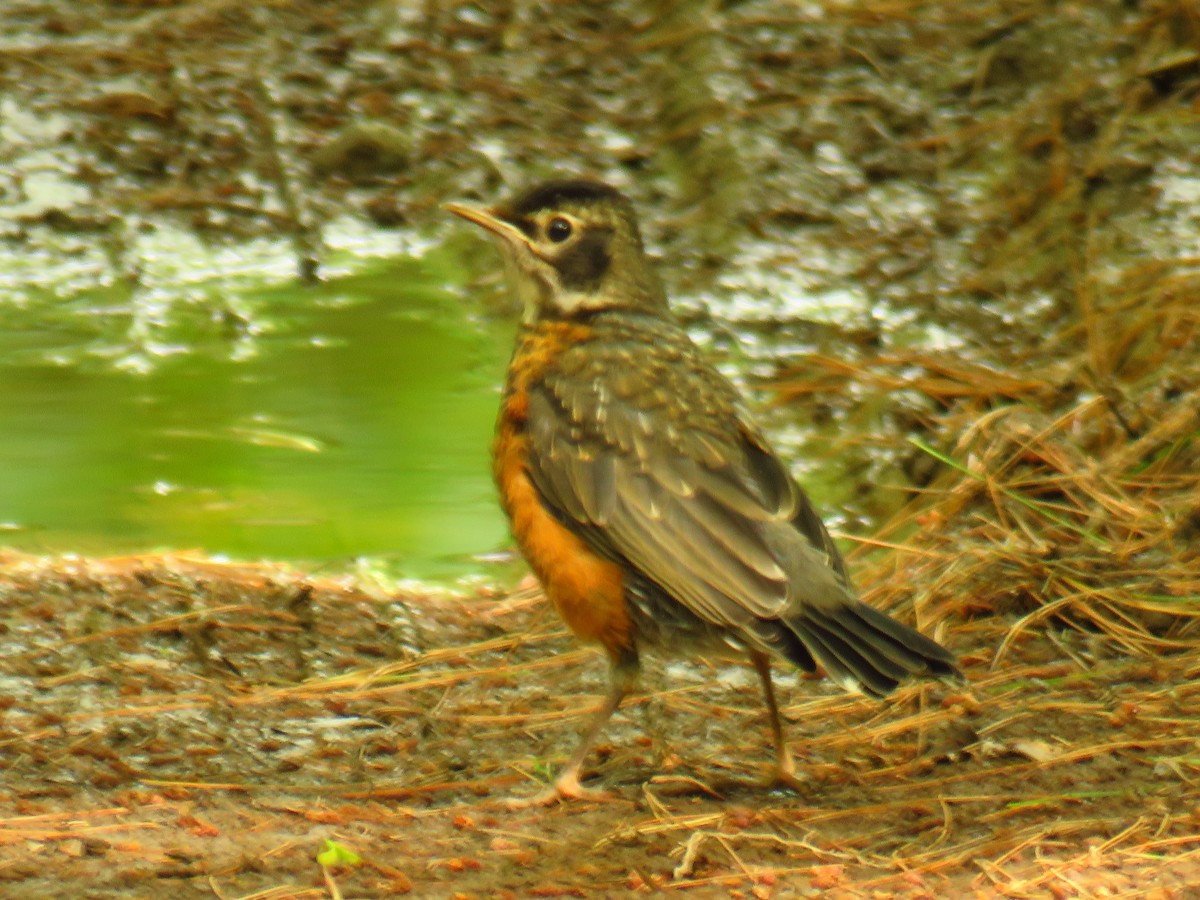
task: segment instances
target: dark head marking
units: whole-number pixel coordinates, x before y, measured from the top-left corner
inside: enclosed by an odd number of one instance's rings
[[[603,201],[612,201],[624,202],[624,197],[615,189],[600,182],[581,179],[549,181],[538,185],[520,195],[509,204],[509,211],[517,217],[528,217],[540,211],[561,209],[566,205],[583,205]]]
[[[610,243],[613,236],[613,228],[606,226],[589,228],[578,241],[557,259],[554,264],[559,271],[563,286],[569,290],[586,291],[593,290],[599,286],[611,263]]]
[[[666,295],[647,259],[632,204],[620,191],[602,182],[588,179],[559,179],[540,183],[501,203],[481,217],[461,214],[500,235],[517,265],[517,276],[528,317],[571,316],[601,309],[628,308],[667,313]],[[502,220],[522,233],[489,226],[487,217]]]
[[[583,179],[561,179],[541,183],[525,191],[504,207],[505,217],[532,238],[538,233],[534,218],[541,213],[601,204],[615,205],[624,210],[628,207],[628,201],[619,191],[599,181]],[[615,230],[611,224],[590,223],[578,236],[575,244],[566,249],[553,263],[558,270],[564,287],[570,290],[589,291],[598,287],[608,270],[611,262],[611,245]],[[557,244],[570,236],[570,223],[564,219],[555,219],[547,227],[547,236]]]

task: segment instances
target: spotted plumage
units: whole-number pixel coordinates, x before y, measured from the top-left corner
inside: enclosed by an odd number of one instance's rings
[[[809,501],[751,418],[734,386],[710,364],[670,314],[660,285],[647,260],[630,203],[613,188],[591,181],[548,182],[493,210],[451,204],[450,210],[488,229],[496,237],[526,311],[506,383],[494,450],[496,480],[518,544],[563,618],[579,637],[602,644],[612,664],[612,691],[548,797],[585,795],[577,777],[591,741],[634,684],[641,649],[750,658],[762,678],[775,736],[778,774],[786,781],[795,777],[771,688],[768,658],[782,659],[810,671],[819,665],[840,684],[882,697],[909,675],[955,676],[952,656],[936,642],[858,601],[844,561]]]

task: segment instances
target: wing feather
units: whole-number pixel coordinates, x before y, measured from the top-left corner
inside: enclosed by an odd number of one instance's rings
[[[688,384],[673,385],[685,395],[672,401],[658,388],[648,386],[654,374],[620,366],[607,370],[579,365],[576,361],[530,391],[529,424],[533,448],[529,463],[532,480],[558,516],[606,558],[622,559],[702,618],[717,625],[747,628],[753,619],[773,619],[793,610],[803,594],[803,581],[795,576],[797,542],[802,540],[791,520],[808,505],[781,462],[771,453],[760,433],[746,420],[733,388],[711,369],[695,369],[694,376],[708,381],[690,387],[703,399],[721,404],[714,414],[699,416],[688,413]],[[816,580],[826,586],[837,581],[828,570],[823,544],[798,555],[824,570]]]
[[[613,543],[628,562],[682,603],[698,616],[716,625],[741,627],[752,615],[740,604],[730,602],[731,598],[723,591],[689,570],[677,544],[669,539],[654,523],[637,515],[621,514],[626,510],[620,510],[613,518],[607,531]]]
[[[937,643],[857,600],[840,553],[808,500],[742,406],[735,387],[703,360],[686,332],[657,313],[590,312],[586,337],[568,346],[556,344],[556,323],[544,325],[553,354],[535,353],[510,376],[510,390],[518,391],[521,402],[505,408],[529,438],[526,472],[553,515],[601,556],[625,566],[629,601],[644,609],[653,604],[653,624],[668,641],[683,633],[698,633],[733,646],[773,653],[811,671],[819,662],[837,682],[882,696],[909,674],[957,675],[952,655]]]

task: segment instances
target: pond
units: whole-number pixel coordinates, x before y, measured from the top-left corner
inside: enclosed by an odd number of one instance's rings
[[[154,312],[153,291],[130,302],[119,288],[104,285],[69,295],[0,303],[0,540],[25,551],[106,554],[185,548],[249,559],[320,561],[343,567],[356,557],[373,557],[394,577],[444,581],[480,568],[476,556],[504,545],[507,529],[495,501],[487,460],[498,388],[510,347],[512,326],[483,319],[452,285],[456,262],[436,252],[371,260],[313,287],[267,285],[228,277],[192,280]]]

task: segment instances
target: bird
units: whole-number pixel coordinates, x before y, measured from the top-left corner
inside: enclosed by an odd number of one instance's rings
[[[859,600],[841,553],[806,495],[754,419],[737,388],[711,364],[671,312],[665,290],[645,249],[631,200],[603,181],[564,177],[537,184],[494,206],[453,201],[444,209],[484,229],[498,247],[523,313],[502,394],[493,447],[493,474],[516,544],[562,619],[578,639],[600,645],[609,662],[608,692],[551,786],[528,803],[612,797],[609,792],[584,786],[581,778],[588,753],[612,716],[637,685],[642,652],[750,661],[761,682],[775,750],[773,783],[801,786],[783,728],[771,674],[771,660],[826,674],[847,689],[882,699],[910,676],[959,679],[954,656],[939,643]]]

